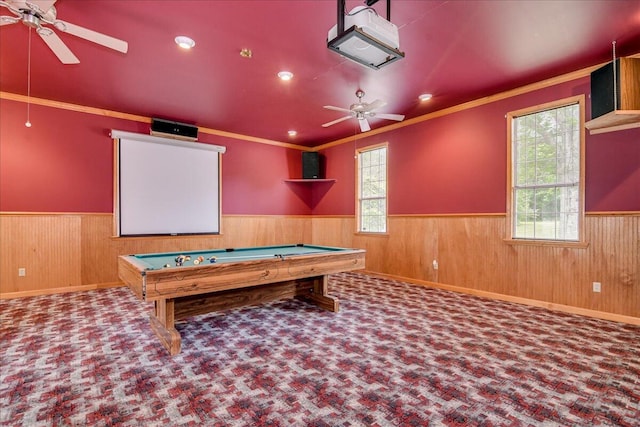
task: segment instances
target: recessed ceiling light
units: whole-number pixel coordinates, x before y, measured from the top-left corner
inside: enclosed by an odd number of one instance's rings
[[[186,36],[176,36],[175,41],[181,48],[186,49],[190,49],[194,47],[196,42],[192,39]]]
[[[297,131],[293,130],[289,130],[288,133],[289,136],[292,137],[293,137],[297,135]]]
[[[294,75],[291,72],[287,71],[281,71],[277,74],[280,79],[284,81],[288,81],[292,79]]]
[[[419,97],[418,97],[420,101],[426,101],[431,99],[433,95],[428,93],[424,93],[424,94],[419,95]]]

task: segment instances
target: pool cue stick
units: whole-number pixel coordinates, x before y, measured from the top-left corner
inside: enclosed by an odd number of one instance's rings
[[[228,260],[241,259],[268,258],[270,257],[263,255],[246,255],[244,256],[235,256],[231,257],[221,256],[216,256],[216,260],[224,261]],[[321,253],[323,251],[314,251],[312,252],[299,253],[279,254],[273,254],[273,257],[281,258],[293,256],[299,256],[304,255]]]

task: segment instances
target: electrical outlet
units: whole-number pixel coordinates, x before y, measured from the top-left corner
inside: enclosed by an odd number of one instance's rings
[[[601,283],[599,282],[592,282],[593,292],[601,292]]]
[[[26,275],[26,268],[19,268],[18,271],[18,276],[21,277],[25,277]]]
[[[432,262],[433,268],[434,270],[438,270],[439,266],[438,262],[436,261],[438,260],[433,260],[433,264]]]

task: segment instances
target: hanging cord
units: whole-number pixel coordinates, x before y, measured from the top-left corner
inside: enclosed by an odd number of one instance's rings
[[[28,77],[27,100],[27,120],[25,124],[26,127],[31,127],[30,116],[30,103],[31,71],[31,43],[32,29],[33,28],[29,27],[28,48]]]
[[[354,158],[357,162],[358,157],[357,148],[357,136],[359,128],[359,123],[357,119],[356,120],[354,123],[354,140],[353,138],[354,144]]]
[[[615,39],[612,43],[613,47],[612,46],[613,54],[613,81],[614,103],[614,111],[617,111],[618,107],[617,106],[617,79],[616,58],[616,43]]]

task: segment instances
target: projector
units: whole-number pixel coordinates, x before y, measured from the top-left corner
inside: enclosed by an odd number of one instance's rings
[[[363,32],[394,49],[399,49],[399,36],[397,26],[385,19],[381,17],[373,10],[364,6],[358,6],[351,10],[344,18],[344,25],[345,31],[353,26],[359,27]],[[337,36],[337,24],[328,31],[328,40],[334,40]],[[363,48],[367,47],[363,41]]]
[[[389,21],[377,15],[375,11],[363,6],[355,7],[348,15],[343,16],[344,22],[342,34],[338,34],[338,25],[331,28],[328,33],[328,48],[360,64],[373,69],[378,69],[404,57],[404,53],[399,51],[399,37],[397,27]]]

